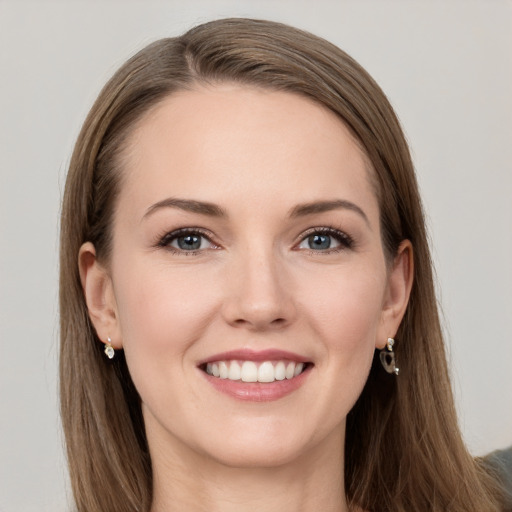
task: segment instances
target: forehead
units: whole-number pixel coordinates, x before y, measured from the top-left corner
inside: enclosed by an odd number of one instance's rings
[[[260,193],[261,198],[278,198],[282,202],[305,202],[332,195],[337,185],[340,193],[350,190],[352,195],[375,196],[371,182],[372,172],[363,150],[338,116],[324,106],[297,94],[232,84],[222,84],[174,93],[155,106],[140,120],[128,139],[123,164],[123,182],[121,196],[129,194],[131,201],[148,203],[168,196],[183,195],[202,200],[220,202],[250,189],[252,194]]]

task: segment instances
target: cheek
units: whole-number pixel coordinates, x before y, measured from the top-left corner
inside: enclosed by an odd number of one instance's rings
[[[208,287],[209,280],[200,280],[197,272],[193,273],[186,270],[173,271],[159,262],[152,265],[134,258],[118,264],[119,271],[116,281],[116,295],[123,346],[128,358],[132,354],[148,351],[154,356],[167,354],[171,357],[176,354],[184,352],[200,335],[205,326],[210,322],[215,309],[216,297]]]
[[[386,274],[384,265],[373,265],[352,266],[322,275],[317,274],[314,281],[306,282],[303,295],[304,299],[303,307],[307,310],[310,323],[321,333],[331,354],[343,352],[344,356],[341,360],[346,360],[363,353],[373,352],[375,347],[377,332],[381,317],[383,299],[386,283]],[[368,268],[372,269],[369,273]]]
[[[178,271],[160,263],[150,264],[134,260],[118,265],[116,293],[122,342],[129,372],[142,400],[156,418],[167,418],[168,411],[183,410],[183,397],[187,397],[187,402],[202,403],[194,387],[195,369],[193,348],[203,338],[208,326],[212,323],[218,301],[210,281],[203,279],[200,272]],[[169,424],[175,424],[175,419],[168,419]]]

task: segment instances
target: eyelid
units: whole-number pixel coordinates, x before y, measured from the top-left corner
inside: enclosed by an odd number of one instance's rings
[[[222,248],[219,244],[215,242],[213,234],[208,230],[198,227],[183,227],[170,231],[166,231],[162,234],[156,237],[155,247],[163,248],[177,254],[184,255],[194,255],[209,250]],[[328,235],[334,238],[339,244],[338,246],[324,250],[317,250],[309,249],[309,252],[316,254],[322,253],[327,254],[353,248],[355,243],[353,238],[343,230],[328,226],[312,227],[301,233],[293,247],[294,250],[304,250],[308,251],[308,249],[297,247],[310,236],[314,234],[319,234]],[[171,246],[171,242],[178,238],[189,234],[196,234],[206,239],[213,246],[207,248],[187,251]]]
[[[319,226],[310,228],[300,234],[298,241],[295,245],[296,250],[305,250],[315,254],[321,254],[319,253],[327,254],[353,248],[355,243],[354,239],[343,230],[327,226]],[[298,246],[308,238],[308,237],[317,233],[331,236],[339,242],[339,246],[321,251],[320,250],[306,249],[300,249]]]
[[[158,236],[155,246],[163,248],[177,254],[192,255],[208,250],[220,248],[219,244],[215,243],[211,232],[203,228],[195,227],[183,227],[170,231],[165,231],[163,235]],[[186,251],[172,246],[170,243],[181,236],[189,235],[190,234],[198,235],[206,239],[213,246],[206,249],[201,249]]]

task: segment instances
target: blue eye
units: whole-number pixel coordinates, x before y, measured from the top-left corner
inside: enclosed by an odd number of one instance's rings
[[[176,252],[185,252],[192,253],[207,249],[216,248],[216,247],[207,236],[198,231],[185,229],[181,229],[167,234],[159,241],[158,245],[167,248]]]
[[[332,243],[333,241],[331,236],[323,234],[315,234],[307,237],[306,242],[309,248],[315,250],[325,250],[331,248]]]
[[[172,241],[170,245],[174,247],[178,248],[182,250],[196,250],[200,249],[204,238],[199,235],[195,234],[186,235],[177,237]]]
[[[309,234],[305,237],[302,240],[298,246],[299,249],[306,249],[319,252],[327,252],[340,250],[344,248],[350,248],[353,244],[352,239],[347,235],[337,230],[329,228],[319,229],[311,230]]]

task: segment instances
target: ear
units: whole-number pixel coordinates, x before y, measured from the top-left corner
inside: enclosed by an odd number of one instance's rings
[[[78,262],[81,282],[90,318],[100,339],[106,343],[109,337],[111,338],[111,343],[114,348],[118,349],[122,347],[122,342],[119,327],[117,308],[112,281],[107,269],[98,262],[94,245],[90,242],[86,242],[80,247]]]
[[[413,252],[412,243],[408,240],[404,240],[400,245],[389,273],[387,288],[385,293],[376,347],[382,349],[386,345],[387,339],[395,336],[406,310],[413,282],[414,269]]]

